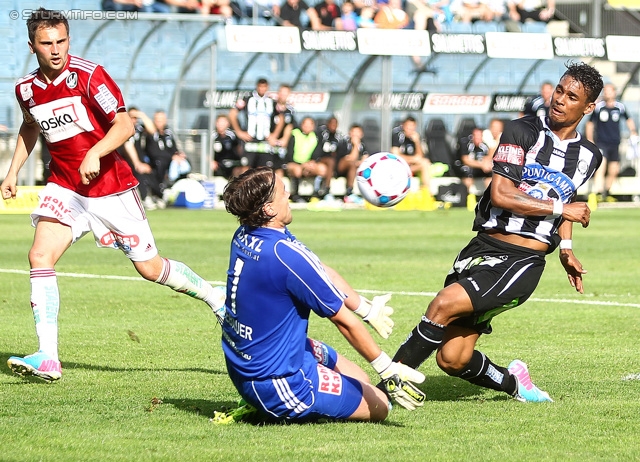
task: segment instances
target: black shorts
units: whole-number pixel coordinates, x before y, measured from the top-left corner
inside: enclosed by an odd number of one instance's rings
[[[599,148],[604,158],[609,162],[620,162],[619,145],[598,145]]]
[[[480,232],[458,255],[450,272],[445,279],[445,286],[458,282],[465,290],[471,299],[473,307],[473,315],[457,319],[450,324],[473,329],[480,333],[491,333],[491,321],[494,316],[524,303],[534,291],[542,275],[545,265],[545,253],[532,250],[500,241]]]
[[[272,147],[265,141],[251,141],[244,144],[244,156],[247,160],[247,164],[252,168],[261,167],[265,166],[273,169],[276,164],[275,160],[276,156],[272,153]]]

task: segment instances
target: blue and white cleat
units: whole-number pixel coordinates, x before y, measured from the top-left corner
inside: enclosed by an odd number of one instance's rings
[[[7,361],[8,366],[12,371],[18,375],[25,377],[33,376],[49,382],[58,381],[61,377],[61,362],[53,359],[43,352],[37,352],[33,354],[23,357],[12,356]]]
[[[541,390],[533,384],[526,364],[519,360],[513,360],[508,367],[509,372],[516,377],[518,385],[517,394],[513,397],[520,402],[553,402],[547,392]]]

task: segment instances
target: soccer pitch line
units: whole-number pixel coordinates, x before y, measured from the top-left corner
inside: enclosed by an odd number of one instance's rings
[[[533,297],[528,301],[538,302],[559,303],[564,303],[584,305],[592,305],[611,306],[640,308],[640,303],[626,303],[611,301],[604,301],[567,299],[537,298]],[[56,272],[56,276],[64,277],[94,279],[104,279],[128,281],[145,281],[141,276],[133,277],[129,276],[107,275],[76,273]],[[367,294],[381,294],[390,293],[394,295],[429,297],[434,297],[437,292],[415,292],[399,291],[395,292],[391,291],[374,290],[364,289],[356,289],[357,292]],[[29,271],[14,269],[6,269],[0,268],[0,273],[29,275]],[[224,285],[226,281],[207,281],[213,285]]]

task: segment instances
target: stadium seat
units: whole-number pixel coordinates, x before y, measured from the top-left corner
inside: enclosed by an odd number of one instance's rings
[[[443,120],[439,118],[435,118],[430,120],[425,130],[425,135],[428,151],[427,155],[432,163],[441,163],[449,166],[449,171],[444,176],[454,176],[452,171],[454,162],[454,157],[450,137],[447,132],[445,124]]]
[[[460,140],[462,138],[469,136],[477,125],[474,118],[461,118],[458,124],[458,127],[456,131],[456,140]]]
[[[381,148],[380,130],[381,130],[379,123],[376,119],[367,118],[363,120],[362,124],[364,135],[364,142],[367,149],[369,153],[373,153],[380,152]]]
[[[450,33],[473,33],[472,26],[470,23],[465,23],[457,21],[452,22],[447,24],[444,28],[443,32]]]
[[[525,21],[521,26],[522,32],[531,33],[547,33],[547,27],[546,23],[539,21]]]
[[[473,33],[479,34],[483,34],[487,32],[498,32],[500,31],[499,27],[499,23],[492,21],[477,21],[472,24],[472,29]]]

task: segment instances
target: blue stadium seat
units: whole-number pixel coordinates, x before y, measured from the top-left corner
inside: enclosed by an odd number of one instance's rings
[[[447,24],[444,28],[444,32],[449,33],[473,33],[472,26],[470,23],[465,23],[457,21],[452,22]]]
[[[538,21],[525,21],[521,26],[522,32],[531,33],[547,33],[547,27],[546,23]]]
[[[498,25],[501,24],[496,22],[490,21],[477,21],[472,24],[472,29],[473,33],[479,34],[483,34],[487,32],[496,32],[500,31]]]

